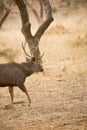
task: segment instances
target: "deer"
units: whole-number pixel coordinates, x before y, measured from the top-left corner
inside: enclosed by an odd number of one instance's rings
[[[11,99],[11,103],[10,105],[12,109],[13,107],[13,101],[14,95],[13,88],[15,87],[19,87],[26,95],[29,103],[28,106],[30,106],[31,102],[31,100],[29,96],[28,92],[24,84],[25,81],[27,77],[31,75],[36,72],[36,73],[38,72],[42,72],[43,70],[43,69],[42,65],[36,62],[34,57],[29,56],[28,58],[28,54],[26,52],[24,45],[22,45],[22,47],[24,51],[27,56],[26,58],[26,62],[19,63],[13,62],[6,63],[2,64],[0,64],[0,87],[8,87]]]

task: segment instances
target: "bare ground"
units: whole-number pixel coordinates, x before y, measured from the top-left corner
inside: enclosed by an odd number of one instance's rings
[[[6,104],[9,104],[9,100],[10,100],[7,90],[2,88],[0,92],[0,130],[20,130],[29,130],[45,130],[43,129],[50,130],[87,130],[87,79],[87,73],[67,72],[67,71],[66,67],[60,70],[59,69],[56,64],[56,66],[51,66],[47,68],[44,76],[41,74],[36,74],[27,79],[26,84],[29,93],[31,98],[32,104],[31,102],[31,107],[28,107],[27,102],[26,96],[18,89],[15,88],[15,100],[14,108],[13,110],[9,109],[7,109],[3,106]]]
[[[44,35],[44,36],[41,41],[41,52],[45,51],[45,55],[43,59],[43,65],[45,70],[44,74],[40,73],[32,75],[32,76],[27,78],[25,84],[28,90],[31,100],[31,105],[29,108],[28,105],[27,99],[25,95],[25,94],[21,92],[18,88],[14,88],[15,93],[14,98],[14,109],[6,109],[5,105],[10,103],[10,97],[7,88],[0,88],[0,130],[87,130],[87,45],[83,45],[79,46],[74,44],[77,44],[77,39],[75,39],[78,34],[82,36],[85,32],[86,31],[82,32],[87,25],[87,20],[85,19],[83,24],[81,24],[81,30],[78,24],[73,23],[73,27],[69,26],[71,23],[69,24],[73,17],[75,18],[73,19],[79,21],[83,16],[83,19],[85,15],[84,13],[77,19],[77,15],[74,14],[74,15],[67,17],[67,21],[62,21],[61,24],[66,27],[66,23],[68,22],[67,27],[71,27],[69,31],[61,33],[61,31],[57,34],[56,29],[54,33]],[[19,58],[16,60],[19,62],[23,59],[22,55],[23,56],[20,45],[18,44],[23,40],[23,36],[19,33],[20,31],[18,27],[19,25],[15,26],[16,30],[12,29],[10,34],[10,32],[5,33],[7,32],[9,27],[7,22],[6,27],[7,27],[7,31],[3,26],[3,31],[0,32],[0,37],[2,41],[2,43],[9,43],[8,46],[9,46],[13,44],[14,48],[20,49]],[[85,37],[81,37],[79,40],[79,44],[81,44]],[[59,22],[57,28],[60,24],[60,19],[57,22],[57,19],[56,19],[54,24],[53,25]],[[60,17],[60,14],[57,18],[65,19],[66,20],[64,17]],[[8,37],[11,35],[13,37]],[[19,39],[21,39],[21,40],[19,43]],[[51,32],[54,29],[52,28]]]

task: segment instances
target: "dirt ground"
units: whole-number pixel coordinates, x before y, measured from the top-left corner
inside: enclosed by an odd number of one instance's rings
[[[32,76],[27,78],[25,84],[28,90],[31,100],[31,105],[32,106],[28,107],[28,102],[25,94],[15,87],[14,90],[14,109],[8,109],[4,106],[7,104],[10,104],[10,97],[8,92],[8,88],[0,88],[0,130],[87,130],[87,36],[87,17],[86,10],[82,7],[79,11],[78,9],[76,14],[73,10],[72,15],[66,15],[68,11],[64,12],[62,9],[62,13],[55,13],[54,16],[55,20],[50,27],[43,37],[40,42],[40,46],[41,52],[45,52],[43,59],[44,73],[33,74]],[[13,14],[11,14],[0,32],[1,43],[5,44],[9,47],[13,47],[12,49],[19,53],[16,59],[17,62],[21,62],[24,61],[24,54],[21,48],[21,41],[24,39],[20,31],[21,25],[19,17],[16,18],[16,22],[13,18],[12,20]],[[10,27],[12,23],[13,28]],[[1,58],[1,62],[5,62],[2,60]],[[9,25],[9,20],[11,24]]]

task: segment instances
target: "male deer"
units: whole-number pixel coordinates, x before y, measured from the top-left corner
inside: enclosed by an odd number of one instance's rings
[[[34,58],[31,59],[27,58],[27,61],[22,63],[18,63],[12,62],[13,63],[0,64],[0,87],[4,87],[8,86],[10,95],[11,97],[11,106],[13,106],[13,95],[14,97],[13,92],[13,88],[14,86],[18,86],[23,92],[25,92],[26,95],[28,99],[29,103],[30,106],[31,101],[27,90],[24,84],[26,77],[29,76],[35,72],[39,72],[43,71],[43,68],[41,64],[36,63]]]

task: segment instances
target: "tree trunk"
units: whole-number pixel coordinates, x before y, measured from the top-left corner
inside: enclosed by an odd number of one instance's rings
[[[50,0],[42,0],[42,3],[45,8],[46,15],[46,19],[38,29],[33,37],[33,34],[32,36],[31,29],[31,25],[29,21],[29,17],[28,12],[26,6],[24,2],[24,0],[15,0],[16,3],[20,11],[21,18],[22,22],[22,32],[25,38],[25,39],[27,42],[30,50],[31,56],[35,58],[36,62],[41,63],[39,46],[39,42],[41,37],[45,31],[51,23],[53,20],[51,7],[49,1]]]

